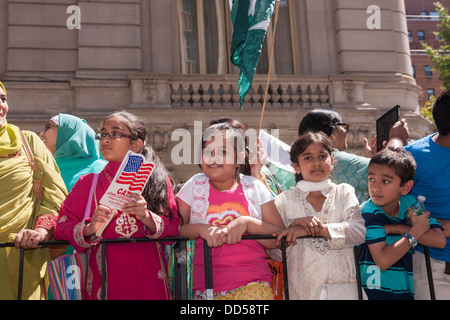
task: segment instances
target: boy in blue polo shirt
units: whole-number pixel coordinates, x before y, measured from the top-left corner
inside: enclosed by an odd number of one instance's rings
[[[433,281],[436,300],[450,300],[450,288],[449,284],[450,266],[450,155],[450,90],[446,89],[435,101],[432,112],[437,131],[404,147],[408,151],[412,154],[417,164],[417,168],[414,180],[414,184],[411,194],[416,196],[421,195],[426,197],[425,206],[432,216],[438,220],[444,228],[444,234],[447,238],[447,246],[443,249],[429,248],[430,262],[433,273]],[[427,284],[428,283],[426,267],[422,248],[418,245],[418,250],[413,259],[415,295],[415,299],[431,299]]]
[[[366,243],[359,246],[359,252],[362,284],[369,300],[414,300],[412,269],[412,253],[418,243],[432,247],[444,247],[446,242],[441,225],[434,219],[429,217],[429,211],[419,216],[415,216],[409,208],[417,201],[413,196],[408,195],[413,185],[416,163],[410,153],[402,149],[386,149],[376,154],[370,161],[368,169],[368,186],[370,199],[362,204],[362,215],[365,220],[366,232]],[[408,215],[410,219],[410,225],[408,221]]]

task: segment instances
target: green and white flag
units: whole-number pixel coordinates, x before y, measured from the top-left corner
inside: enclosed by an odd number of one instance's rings
[[[259,138],[265,151],[267,157],[265,165],[269,172],[264,172],[269,174],[272,176],[271,181],[276,183],[281,191],[285,191],[296,185],[295,178],[295,171],[291,163],[290,156],[290,146],[285,143],[274,136],[269,134],[264,130],[260,130]]]
[[[231,45],[231,62],[235,65],[240,68],[239,83],[239,93],[241,100],[241,109],[243,106],[244,97],[248,91],[253,80],[257,65],[261,52],[267,29],[277,0],[229,0],[231,8],[231,17],[234,30]]]

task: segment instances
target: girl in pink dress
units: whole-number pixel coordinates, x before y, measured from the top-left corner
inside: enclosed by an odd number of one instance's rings
[[[124,205],[122,211],[118,211],[101,235],[104,239],[127,238],[158,238],[178,236],[179,225],[180,221],[168,172],[150,147],[145,144],[146,130],[144,122],[132,114],[123,111],[112,114],[104,120],[102,129],[96,136],[100,141],[101,156],[109,162],[99,176],[94,193],[94,198],[90,210],[91,214],[89,219],[84,219],[84,214],[93,180],[95,174],[88,174],[81,177],[72,189],[60,210],[60,218],[55,233],[55,240],[68,240],[77,252],[86,252],[89,261],[83,295],[83,299],[92,300],[101,299],[101,252],[98,238],[94,235],[113,213],[111,209],[97,203],[106,191],[119,168],[122,161],[129,150],[142,154],[156,165],[142,195],[130,194],[130,202]],[[169,287],[164,247],[160,242],[131,243],[108,244],[106,248],[106,298],[110,300],[125,299],[139,300],[152,299],[172,299]]]
[[[204,297],[205,285],[205,274],[203,256],[203,243],[204,239],[212,249],[214,299],[247,299],[251,300],[264,299],[273,299],[273,293],[270,285],[272,274],[267,263],[265,248],[275,248],[274,240],[240,240],[244,234],[257,235],[270,235],[284,226],[269,191],[263,183],[256,178],[239,174],[246,154],[245,132],[224,123],[219,123],[208,128],[203,137],[202,148],[203,152],[201,166],[203,173],[196,175],[186,182],[177,195],[177,203],[183,222],[179,234],[196,240],[193,267],[193,289],[198,300]]]

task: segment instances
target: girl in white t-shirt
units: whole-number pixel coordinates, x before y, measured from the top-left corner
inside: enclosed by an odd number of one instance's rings
[[[201,165],[203,173],[196,175],[186,182],[177,195],[178,209],[184,222],[179,234],[196,240],[193,266],[193,288],[197,298],[201,298],[205,288],[205,275],[203,253],[203,239],[212,247],[214,298],[234,300],[243,299],[274,299],[270,283],[272,275],[267,263],[265,248],[275,248],[275,240],[242,240],[243,234],[258,235],[270,235],[282,228],[283,224],[270,193],[264,184],[254,177],[241,175],[239,171],[241,164],[245,162],[246,146],[245,132],[226,123],[219,123],[206,129],[202,142],[202,160]]]

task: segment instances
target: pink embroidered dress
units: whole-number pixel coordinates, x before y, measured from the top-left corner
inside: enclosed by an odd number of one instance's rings
[[[241,175],[239,185],[235,190],[217,191],[210,185],[208,176],[202,174],[197,174],[186,183],[176,196],[191,206],[190,224],[204,223],[214,226],[225,226],[239,216],[250,216],[262,220],[261,205],[273,199],[265,186],[255,178]],[[243,240],[239,243],[232,245],[225,244],[216,248],[212,248],[213,282],[215,295],[228,292],[250,283],[259,283],[270,284],[272,275],[267,262],[265,248],[255,240]],[[198,294],[205,291],[205,277],[203,249],[203,239],[199,238],[195,242],[195,250],[193,262],[193,290]]]
[[[167,272],[167,263],[165,257],[163,244],[159,242],[141,242],[137,243],[128,243],[108,244],[106,248],[106,270],[107,284],[106,288],[108,300],[128,299],[133,300],[163,300],[172,298],[169,286]],[[61,207],[59,221],[55,231],[55,240],[68,240],[77,252],[86,252],[89,261],[83,295],[83,299],[94,300],[101,298],[101,248],[98,242],[91,242],[92,238],[83,236],[83,230],[86,223],[83,219],[94,175],[88,174],[81,177],[71,191]],[[160,238],[178,236],[180,219],[177,213],[176,203],[169,181],[168,182],[170,208],[173,218],[169,218],[168,214],[161,216],[150,212],[158,229],[153,233],[149,230],[137,219],[133,216],[119,211],[106,228],[101,238],[107,239],[126,238]],[[96,199],[100,200],[110,184],[108,177],[114,177],[120,166],[120,162],[109,162],[99,176],[96,188]],[[96,201],[92,201],[91,212],[91,217],[96,207]]]

